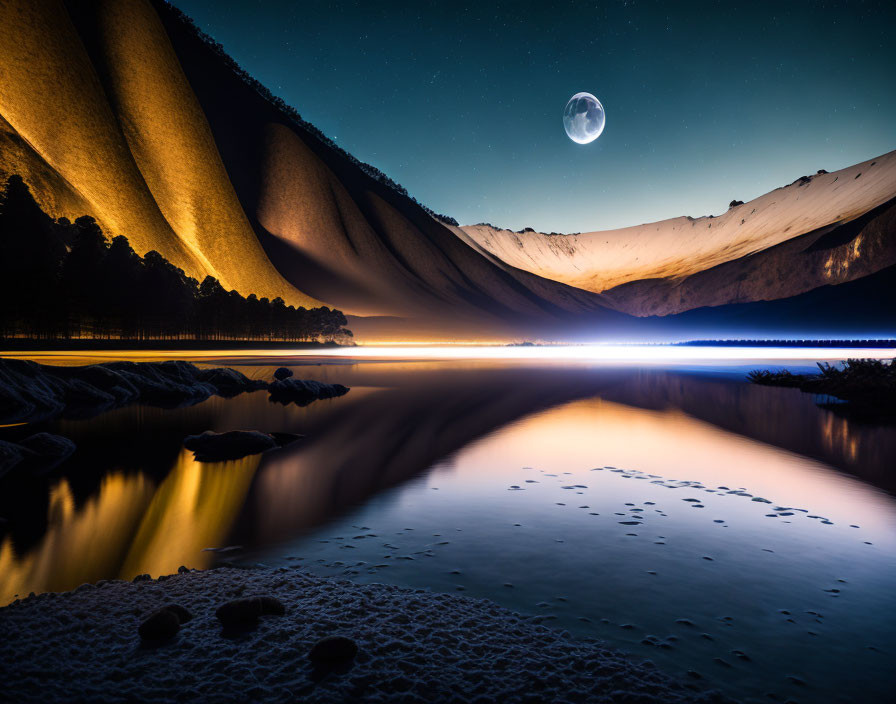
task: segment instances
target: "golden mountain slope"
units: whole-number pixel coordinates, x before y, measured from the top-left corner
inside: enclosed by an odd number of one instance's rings
[[[155,249],[193,276],[216,275],[226,287],[306,305],[316,302],[287,284],[268,260],[240,208],[205,121],[153,8],[144,0],[116,0],[79,4],[80,13],[92,15],[91,57],[65,6],[57,0],[10,0],[0,5],[0,67],[0,114],[13,132],[4,133],[16,149],[0,153],[0,176],[19,171],[33,186],[38,200],[54,217],[93,214],[110,234],[127,236],[139,254]]]
[[[333,305],[350,314],[438,319],[459,329],[474,320],[484,329],[581,314],[619,316],[602,308],[600,297],[531,275],[482,256],[408,198],[366,175],[358,165],[319,139],[238,74],[228,58],[201,38],[181,14],[157,0],[11,0],[0,4],[0,179],[17,172],[30,184],[42,206],[55,217],[93,214],[110,235],[125,234],[139,253],[154,249],[195,277],[216,276],[227,287],[300,305]]]

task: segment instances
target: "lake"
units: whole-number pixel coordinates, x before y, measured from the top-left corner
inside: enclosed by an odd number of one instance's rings
[[[0,603],[34,592],[70,590],[82,583],[230,564],[260,568],[302,563],[315,573],[443,591],[490,599],[557,628],[602,639],[673,674],[690,677],[744,701],[886,701],[896,689],[892,663],[896,620],[896,427],[860,422],[818,407],[810,394],[746,383],[745,371],[758,367],[809,368],[817,355],[803,350],[692,350],[595,353],[495,349],[468,352],[342,351],[333,355],[179,354],[212,366],[234,366],[253,378],[271,379],[276,366],[289,365],[297,376],[351,386],[348,395],[302,407],[273,404],[263,391],[176,409],[132,406],[86,419],[71,418],[0,429],[0,438],[16,440],[40,429],[70,437],[79,449],[58,471],[41,481],[7,478],[0,487]],[[306,439],[281,450],[232,462],[199,464],[181,445],[185,434],[233,429],[300,432]],[[63,364],[103,361],[104,355],[46,354],[32,358]]]

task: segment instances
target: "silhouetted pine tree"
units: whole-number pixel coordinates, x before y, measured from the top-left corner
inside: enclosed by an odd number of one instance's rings
[[[211,276],[207,276],[200,285],[198,293],[197,309],[198,313],[198,324],[197,335],[202,339],[219,339],[222,334],[226,335],[225,328],[234,321],[228,319],[229,295],[217,279]]]
[[[61,294],[67,309],[70,333],[76,337],[86,336],[99,337],[106,336],[106,328],[108,324],[108,309],[109,301],[103,297],[102,276],[103,267],[108,248],[106,240],[96,221],[91,216],[82,216],[75,221],[76,233],[71,249],[63,262],[61,274]]]
[[[117,236],[111,242],[102,264],[103,297],[106,301],[106,306],[114,326],[110,331],[120,338],[131,339],[138,339],[138,332],[143,329],[139,300],[139,284],[142,273],[143,261],[133,250],[124,236]]]
[[[10,328],[23,331],[35,337],[43,337],[53,333],[60,321],[55,304],[58,299],[56,284],[60,262],[65,254],[65,247],[51,218],[43,212],[20,176],[14,175],[9,178],[0,200],[0,331],[5,332]]]

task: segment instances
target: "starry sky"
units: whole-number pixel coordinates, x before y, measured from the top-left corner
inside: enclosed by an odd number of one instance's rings
[[[514,229],[571,232],[619,227],[682,215],[699,216],[724,212],[732,198],[745,201],[821,168],[831,171],[896,149],[896,2],[643,2],[633,0],[601,3],[441,2],[234,0],[174,0],[177,5],[218,41],[244,68],[350,153],[382,170],[423,203],[466,224],[489,222]],[[581,90],[595,94],[606,108],[606,129],[599,139],[589,145],[576,145],[565,135],[561,116],[568,98]]]

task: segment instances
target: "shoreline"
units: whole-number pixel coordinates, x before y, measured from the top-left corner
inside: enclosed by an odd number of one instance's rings
[[[0,427],[16,426],[63,417],[87,418],[130,405],[139,404],[169,409],[194,405],[214,396],[232,398],[244,393],[267,390],[270,403],[307,405],[315,401],[341,396],[351,390],[344,386],[294,378],[291,370],[282,367],[275,372],[273,381],[250,379],[238,371],[228,368],[200,368],[186,361],[144,362],[114,362],[81,366],[56,367],[31,361],[0,358]],[[0,440],[0,480],[10,471],[20,466],[42,473],[53,469],[76,450],[75,444],[65,437],[40,431],[16,443]],[[197,458],[237,459],[290,443],[299,437],[293,434],[274,434],[243,430],[224,434],[206,432],[184,439],[193,442]]]
[[[379,584],[363,584],[316,576],[299,566],[259,570],[217,568],[205,571],[187,571],[153,580],[103,581],[67,592],[29,596],[0,609],[0,661],[10,664],[4,679],[4,695],[18,702],[174,700],[249,701],[475,701],[528,702],[565,701],[669,703],[731,701],[717,692],[704,692],[696,682],[683,682],[657,670],[651,661],[638,662],[595,639],[575,638],[485,600]],[[231,599],[253,595],[277,597],[286,607],[285,616],[262,616],[257,627],[234,636],[223,632],[214,614],[218,606]],[[172,640],[156,646],[142,645],[136,629],[146,615],[171,602],[185,607],[193,616]],[[318,640],[331,635],[347,636],[357,643],[360,652],[349,665],[323,674],[313,668],[307,655]],[[117,682],[114,696],[109,694],[108,682]]]
[[[847,359],[841,367],[828,364],[819,364],[817,374],[794,374],[787,370],[775,371],[756,369],[748,374],[749,381],[758,385],[792,388],[815,395],[819,406],[859,418],[878,421],[896,419],[896,361],[890,360],[889,364],[879,360],[867,359]]]

